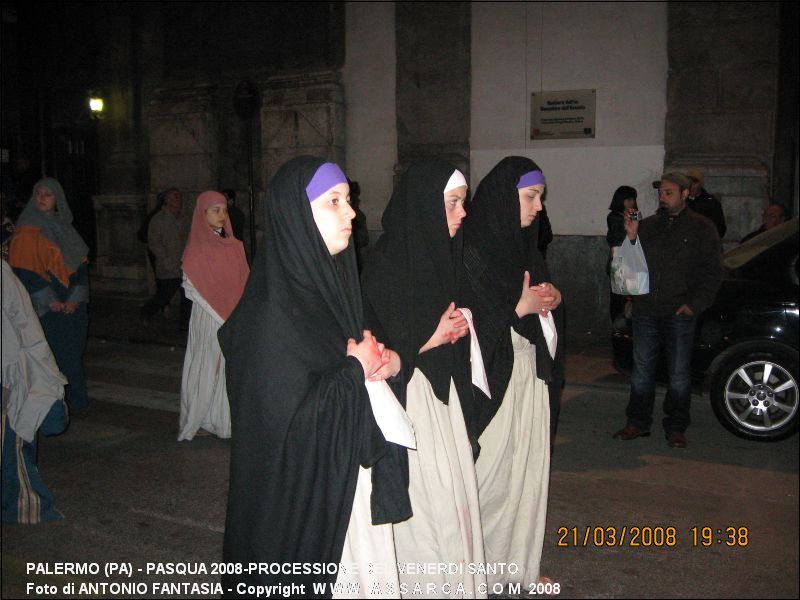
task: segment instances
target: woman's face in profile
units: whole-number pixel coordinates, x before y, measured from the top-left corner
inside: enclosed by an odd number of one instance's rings
[[[348,247],[352,229],[351,221],[355,217],[355,213],[350,205],[349,187],[347,183],[339,183],[318,197],[311,201],[311,207],[314,220],[330,254],[334,256]]]
[[[228,219],[227,203],[223,204],[216,204],[205,210],[205,217],[208,224],[212,229],[219,229],[223,227]]]
[[[35,192],[36,208],[41,212],[48,214],[55,214],[56,200],[54,192],[48,188],[43,186],[37,187]]]
[[[466,200],[467,190],[467,186],[461,186],[444,193],[444,200],[448,229],[451,238],[455,237],[461,224],[467,213],[464,204]]]
[[[520,204],[520,213],[521,229],[530,226],[538,213],[542,210],[542,196],[545,190],[545,184],[534,185],[518,189],[519,200]]]

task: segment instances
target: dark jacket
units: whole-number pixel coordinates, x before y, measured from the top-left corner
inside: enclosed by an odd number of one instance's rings
[[[706,217],[712,221],[716,228],[721,240],[725,235],[727,228],[721,203],[702,187],[699,195],[694,198],[689,198],[687,202],[688,207],[697,213]]]
[[[236,205],[229,207],[228,212],[232,230],[235,238],[241,241],[244,241],[245,215]]]
[[[622,212],[610,211],[607,217],[607,231],[606,240],[609,246],[612,247],[620,246],[627,236],[624,223],[624,216]]]
[[[713,302],[722,280],[723,272],[719,238],[712,222],[692,211],[684,209],[677,217],[669,218],[662,210],[641,222],[639,229],[639,239],[642,245],[650,275],[650,294],[634,297],[633,316],[668,316],[674,314],[681,305],[686,304],[697,315],[708,308]]]

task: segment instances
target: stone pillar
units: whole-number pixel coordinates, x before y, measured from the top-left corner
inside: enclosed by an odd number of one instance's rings
[[[210,85],[201,84],[191,86],[170,88],[157,90],[150,104],[147,122],[149,143],[150,191],[150,207],[154,206],[154,198],[157,193],[171,187],[178,187],[184,194],[184,214],[190,215],[193,208],[193,199],[202,191],[216,188],[218,176],[218,149],[217,121],[215,114],[215,87]]]
[[[104,83],[97,91],[103,95],[105,102],[104,114],[98,121],[98,145],[102,149],[98,157],[100,194],[125,194],[140,193],[144,190],[146,158],[143,153],[143,146],[141,122],[141,85],[139,64],[137,58],[140,45],[138,11],[132,3],[114,4],[99,3],[92,8],[98,23],[104,23],[98,30],[100,37],[98,47],[102,49],[103,59],[98,61],[98,80]]]
[[[324,157],[343,166],[345,157],[344,96],[340,73],[336,71],[324,71],[271,77],[261,83],[262,102],[261,115],[261,170],[262,180],[266,185],[281,166],[290,159],[299,155],[312,155]]]
[[[777,109],[779,2],[739,3],[695,2],[669,2],[668,7],[669,30],[668,35],[669,72],[668,81],[668,111],[665,130],[666,164],[674,167],[695,166],[704,171],[706,190],[721,197],[728,227],[724,243],[735,244],[744,234],[760,226],[762,211],[768,201],[775,146],[775,124]]]
[[[92,197],[97,227],[97,256],[93,267],[91,284],[93,292],[105,293],[117,295],[145,296],[148,292],[147,270],[148,270],[145,245],[137,240],[136,233],[146,213],[146,195],[97,195]]]
[[[340,71],[322,71],[270,77],[259,84],[261,92],[260,134],[260,157],[259,176],[265,187],[280,167],[291,158],[301,155],[311,155],[323,157],[344,166],[345,160],[344,96]],[[255,220],[257,231],[257,245],[263,220],[263,194],[255,203]]]
[[[430,157],[438,157],[448,160],[462,170],[469,181],[471,66],[471,8],[469,2],[396,2],[397,77],[396,98],[398,148],[398,162],[395,168],[396,179],[413,161]]]

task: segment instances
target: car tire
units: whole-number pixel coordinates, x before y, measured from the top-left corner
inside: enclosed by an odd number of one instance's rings
[[[762,441],[777,441],[793,435],[798,429],[798,352],[787,348],[776,347],[768,350],[747,348],[735,351],[723,361],[713,376],[710,388],[711,404],[716,416],[723,426],[738,436],[746,439]],[[768,378],[764,382],[765,372]]]

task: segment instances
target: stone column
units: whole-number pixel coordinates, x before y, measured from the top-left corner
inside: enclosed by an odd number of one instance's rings
[[[184,214],[191,214],[194,199],[201,191],[216,188],[218,176],[218,149],[217,121],[215,114],[215,88],[207,83],[183,87],[176,87],[157,90],[150,104],[147,122],[150,150],[149,155],[151,200],[150,205],[154,205],[155,194],[170,187],[178,187],[184,194]]]
[[[777,109],[779,2],[739,3],[692,2],[669,2],[668,7],[668,52],[669,56],[668,107],[665,130],[666,164],[677,168],[694,166],[704,171],[706,190],[721,197],[728,227],[724,241],[727,245],[736,244],[742,236],[760,225],[762,211],[768,201],[775,146],[775,124]]]
[[[469,2],[397,2],[396,9],[397,77],[396,100],[398,148],[398,162],[395,168],[395,179],[403,172],[412,161],[431,157],[439,157],[448,160],[462,170],[469,181],[469,162],[471,71],[471,8]]]
[[[260,177],[265,187],[280,167],[291,158],[301,155],[311,155],[323,157],[344,166],[345,158],[344,94],[339,71],[323,71],[270,77],[259,84],[261,91],[260,136]],[[263,220],[263,195],[255,203],[255,220],[257,231],[257,245]]]
[[[97,257],[94,265],[91,283],[93,292],[107,293],[118,295],[145,296],[148,292],[146,246],[136,238],[137,231],[146,213],[146,197],[142,195],[93,195],[93,202],[97,227]]]
[[[262,97],[261,120],[261,166],[262,182],[268,183],[280,166],[293,157],[306,154],[321,156],[344,166],[344,141],[345,137],[344,120],[344,97],[340,74],[337,70],[272,77],[261,83]]]

